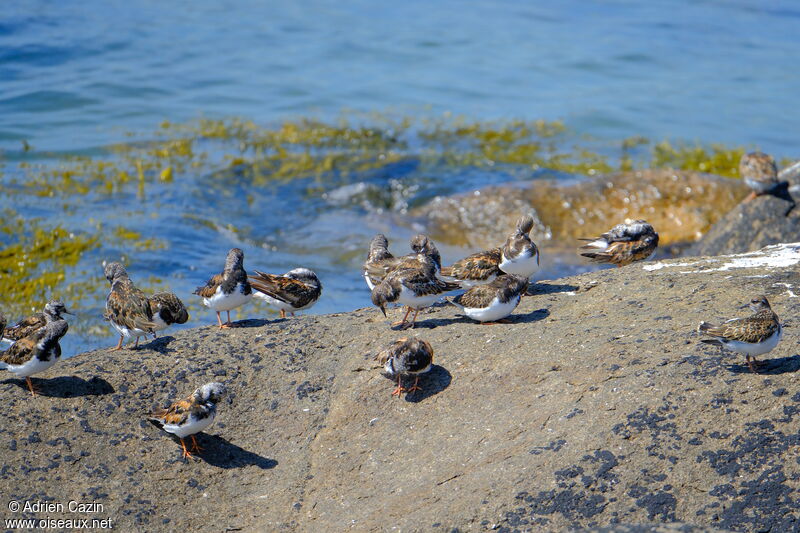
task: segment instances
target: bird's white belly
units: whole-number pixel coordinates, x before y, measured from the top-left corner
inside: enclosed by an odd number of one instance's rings
[[[51,354],[49,361],[43,361],[33,356],[31,359],[20,365],[6,365],[7,369],[19,377],[27,377],[45,371],[54,365],[58,361],[54,354]]]
[[[146,336],[149,332],[136,328],[128,328],[124,326],[120,325],[116,323],[112,319],[111,325],[118,331],[120,335],[127,339],[133,338],[137,338],[142,336]]]
[[[223,294],[221,286],[217,288],[215,294],[207,298],[203,298],[204,305],[216,311],[228,311],[239,307],[246,303],[250,300],[252,293],[248,295],[243,294],[243,286],[240,282],[230,294]]]
[[[201,432],[212,424],[215,417],[215,413],[205,418],[199,420],[191,419],[184,425],[176,425],[164,424],[163,429],[168,432],[174,434],[180,438],[184,438],[191,435]]]
[[[499,267],[504,273],[518,275],[524,277],[530,277],[539,270],[538,254],[527,253],[513,259],[508,259],[503,255]]]
[[[749,343],[732,340],[724,340],[722,341],[725,346],[732,350],[752,357],[762,355],[769,352],[775,348],[779,342],[782,336],[782,328],[779,328],[774,334],[763,342],[758,344]]]
[[[416,296],[414,292],[404,286],[403,286],[397,301],[401,304],[416,309],[421,309],[429,306],[438,301],[442,296],[441,294],[437,294],[421,296]]]
[[[253,292],[253,296],[262,300],[269,304],[271,306],[279,310],[288,311],[295,311],[295,310],[290,303],[279,300],[261,292],[254,290]]]
[[[511,314],[517,306],[519,302],[519,298],[512,299],[506,303],[501,303],[496,296],[487,308],[475,308],[463,307],[464,313],[471,319],[481,322],[485,322],[496,321],[505,318]]]

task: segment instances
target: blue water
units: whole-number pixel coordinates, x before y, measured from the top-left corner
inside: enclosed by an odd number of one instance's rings
[[[563,120],[576,134],[614,142],[630,136],[753,146],[783,157],[797,156],[800,32],[800,9],[795,2],[593,2],[567,1],[537,5],[521,2],[466,3],[457,1],[386,3],[213,1],[159,2],[145,0],[64,2],[29,0],[4,4],[0,27],[0,162],[49,161],[56,155],[98,153],[102,147],[127,140],[127,132],[148,134],[162,121],[182,122],[201,117],[240,116],[266,125],[300,117],[334,118],[349,110],[419,116],[462,115],[471,119],[511,118]],[[318,270],[326,289],[314,312],[333,312],[370,304],[357,271],[365,244],[377,230],[404,244],[416,228],[398,227],[378,213],[363,208],[343,183],[324,183],[318,196],[307,193],[310,183],[299,181],[249,190],[240,182],[223,204],[201,176],[184,188],[151,186],[146,202],[132,194],[87,197],[82,209],[63,213],[58,201],[15,197],[12,206],[27,216],[46,216],[78,229],[88,213],[107,224],[122,216],[138,231],[164,240],[168,250],[143,251],[130,259],[134,279],[157,275],[187,300],[192,289],[221,268],[226,249],[236,245],[246,249],[246,266],[281,272],[300,264]],[[414,182],[411,192],[398,188],[396,202],[420,202],[432,196],[508,180],[501,172],[414,174],[413,162],[366,178],[354,186]],[[106,244],[87,255],[82,268],[97,269],[103,259],[117,259],[123,252]],[[74,339],[73,350],[114,343],[111,334],[105,338],[86,335]],[[446,263],[470,251],[442,245]],[[543,274],[567,273],[583,267],[560,264]],[[214,321],[211,312],[196,314],[189,325]],[[193,222],[197,217],[215,222],[215,227]],[[246,192],[254,197],[252,205],[243,201]]]

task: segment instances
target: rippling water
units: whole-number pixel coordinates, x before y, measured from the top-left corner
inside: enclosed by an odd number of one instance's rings
[[[89,0],[80,3],[33,1],[6,4],[0,24],[0,160],[3,179],[19,179],[18,162],[54,163],[56,155],[104,153],[104,147],[129,140],[127,133],[148,134],[162,121],[182,122],[199,117],[241,116],[265,124],[298,117],[335,118],[346,110],[388,112],[403,116],[440,116],[444,111],[480,120],[499,118],[561,119],[577,134],[614,142],[631,135],[755,146],[782,156],[796,156],[799,112],[793,97],[800,93],[797,59],[800,48],[800,11],[793,2],[560,2],[537,6],[514,2],[471,4],[450,1],[385,5],[372,2],[325,2],[283,3],[207,1],[160,3],[144,0],[105,2]],[[158,238],[167,249],[131,251],[107,241],[81,259],[81,269],[93,273],[102,260],[128,256],[133,279],[159,278],[184,297],[209,274],[221,269],[226,250],[235,244],[246,249],[246,266],[280,272],[300,264],[317,270],[326,289],[314,312],[333,312],[370,304],[357,271],[365,244],[376,231],[388,232],[402,253],[415,227],[399,226],[362,202],[366,188],[376,182],[397,203],[419,204],[434,196],[512,179],[501,171],[437,169],[420,172],[413,161],[340,182],[310,178],[252,187],[232,179],[225,195],[210,185],[212,177],[204,173],[178,183],[149,186],[144,196],[128,191],[111,196],[93,193],[68,200],[20,194],[0,199],[0,208],[12,207],[26,217],[48,217],[77,232],[92,224],[113,225],[121,220],[144,236]],[[73,336],[72,351],[115,341],[101,328]],[[542,275],[566,274],[582,267],[557,263]],[[445,260],[454,260],[468,250],[443,246]],[[213,321],[212,312],[200,311],[188,325]],[[96,317],[100,309],[90,307],[84,316]]]

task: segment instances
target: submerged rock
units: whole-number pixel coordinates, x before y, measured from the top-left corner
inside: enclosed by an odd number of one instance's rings
[[[468,194],[437,198],[412,213],[427,220],[428,233],[435,239],[452,244],[477,248],[497,246],[502,243],[503,235],[512,228],[520,212],[533,211],[537,222],[531,235],[536,243],[544,243],[551,248],[575,248],[577,238],[600,234],[627,218],[633,219],[642,218],[651,223],[659,233],[661,245],[694,242],[720,218],[746,196],[748,189],[741,181],[700,173],[667,169],[624,172],[591,179],[565,186],[556,181],[543,180],[526,183],[524,187],[501,186],[482,189]]]
[[[9,501],[100,502],[104,510],[78,518],[111,518],[117,530],[382,531],[396,527],[402,531],[563,531],[571,527],[607,531],[653,531],[651,527],[618,524],[691,523],[655,531],[796,531],[800,517],[800,464],[796,459],[800,398],[797,387],[800,358],[791,328],[757,375],[749,372],[743,357],[698,342],[697,323],[730,317],[754,294],[766,293],[776,313],[791,324],[799,309],[800,244],[777,246],[742,256],[647,262],[534,284],[507,324],[483,326],[458,315],[451,305],[421,312],[414,334],[432,343],[435,366],[419,380],[423,389],[401,399],[390,397],[394,384],[382,376],[371,354],[407,332],[392,331],[378,309],[268,321],[251,319],[228,331],[208,326],[158,338],[137,351],[96,351],[70,358],[32,380],[41,393],[32,399],[21,380],[0,380],[4,408],[0,414],[0,490]],[[176,440],[143,419],[147,410],[181,397],[208,381],[227,381],[232,401],[220,403],[216,424],[197,437],[202,450],[197,460],[184,461]],[[31,512],[4,515],[69,518],[68,514]]]

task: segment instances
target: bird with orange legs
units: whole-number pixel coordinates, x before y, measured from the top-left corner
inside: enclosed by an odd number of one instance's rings
[[[227,391],[226,387],[223,383],[213,382],[205,384],[197,389],[187,398],[174,403],[168,408],[155,410],[148,415],[148,420],[167,432],[176,435],[180,440],[184,458],[192,458],[192,452],[198,453],[202,450],[197,443],[195,435],[210,426],[215,420],[218,402],[226,395]],[[188,450],[184,439],[191,436],[192,442],[192,449]]]

